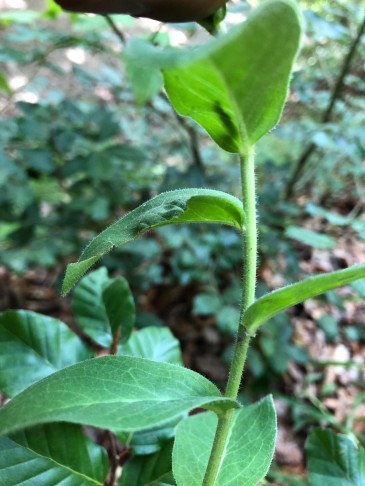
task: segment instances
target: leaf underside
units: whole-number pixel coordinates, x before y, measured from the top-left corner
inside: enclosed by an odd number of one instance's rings
[[[223,37],[193,52],[180,54],[181,62],[174,60],[174,66],[170,67],[164,58],[163,67],[166,91],[175,109],[181,114],[192,118],[204,128],[218,145],[229,152],[239,152],[255,143],[278,123],[287,95],[291,70],[299,47],[301,32],[301,19],[295,3],[289,0],[272,0],[261,5],[251,13],[246,21]]]

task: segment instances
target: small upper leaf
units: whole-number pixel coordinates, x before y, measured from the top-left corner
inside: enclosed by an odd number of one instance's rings
[[[229,152],[240,152],[246,147],[253,144],[278,123],[287,94],[290,75],[299,46],[301,31],[301,22],[296,4],[289,0],[272,0],[258,7],[243,24],[234,29],[227,35],[195,51],[181,54],[180,63],[175,60],[175,66],[169,67],[165,58],[161,63],[164,67],[165,88],[174,107],[180,114],[189,116],[204,127],[217,144]]]
[[[254,331],[272,317],[286,309],[304,301],[309,298],[319,295],[327,291],[347,284],[351,282],[365,277],[365,262],[343,270],[315,276],[272,292],[260,298],[249,307],[246,312],[244,318],[244,322],[247,328]]]
[[[312,429],[306,444],[309,477],[311,486],[358,486],[362,485],[365,477],[362,461],[363,461],[364,452],[362,448],[358,451],[353,441],[348,437],[330,430]]]
[[[265,476],[271,463],[274,452],[276,437],[276,417],[275,408],[271,397],[267,397],[261,401],[253,405],[234,411],[229,437],[222,459],[215,486],[237,485],[242,486],[256,486]],[[178,426],[173,451],[173,470],[174,476],[179,486],[201,486],[202,484],[212,446],[217,425],[217,417],[211,413],[203,413],[186,418]]]
[[[74,363],[90,358],[92,354],[81,341],[63,322],[43,315],[28,311],[20,310],[16,311],[10,311],[0,314],[0,390],[8,396],[12,397],[40,379]]]
[[[62,421],[82,424],[115,430],[132,431],[147,429],[167,422],[196,407],[202,407],[217,411],[221,411],[238,406],[236,401],[222,397],[217,387],[199,374],[179,366],[126,356],[107,356],[84,361],[59,371],[34,384],[14,398],[0,410],[0,434],[7,434],[30,426],[52,422]]]
[[[114,247],[119,247],[132,240],[151,229],[170,224],[201,222],[221,223],[233,226],[242,230],[243,220],[243,211],[241,202],[236,198],[224,192],[206,189],[183,189],[160,194],[132,211],[110,226],[91,241],[82,254],[78,262],[68,266],[63,284],[62,292],[64,296],[91,266]]]
[[[108,470],[108,463],[106,451],[101,447],[95,444],[83,434],[80,427],[72,424],[49,424],[13,434],[9,437],[0,438],[0,484],[8,486],[17,486],[21,484],[38,485],[46,484],[50,485],[67,484],[67,486],[89,486],[104,485]]]

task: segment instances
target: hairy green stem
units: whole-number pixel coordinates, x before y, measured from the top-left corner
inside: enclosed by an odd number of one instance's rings
[[[249,332],[246,328],[243,320],[246,309],[254,302],[255,298],[257,263],[257,236],[256,213],[255,175],[254,168],[254,146],[240,154],[241,175],[243,207],[245,215],[244,242],[244,261],[243,290],[239,325],[234,350],[226,391],[226,396],[230,398],[236,399],[239,391],[251,336]],[[203,482],[203,486],[214,486],[224,457],[226,447],[234,411],[232,409],[219,417],[218,424],[212,449],[207,468]]]

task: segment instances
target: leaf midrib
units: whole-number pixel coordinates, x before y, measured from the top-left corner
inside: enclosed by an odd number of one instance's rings
[[[225,87],[228,97],[232,105],[234,113],[237,119],[238,131],[240,138],[240,144],[238,153],[246,152],[250,146],[249,138],[246,124],[244,119],[241,114],[241,111],[238,106],[235,97],[235,93],[229,88],[229,84],[230,84],[226,78],[225,74],[220,68],[215,59],[210,57],[209,60],[212,64],[222,82]]]

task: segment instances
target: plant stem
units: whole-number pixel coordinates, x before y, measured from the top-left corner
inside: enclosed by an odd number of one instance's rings
[[[254,302],[255,298],[257,263],[257,236],[256,213],[255,177],[254,166],[254,146],[240,154],[241,175],[243,207],[245,215],[244,248],[244,263],[243,290],[239,325],[235,344],[233,357],[232,361],[225,395],[230,398],[236,399],[239,391],[251,336],[244,325],[243,320],[244,314],[247,308]],[[224,453],[231,426],[234,410],[232,409],[221,415],[220,415],[213,445],[207,468],[203,482],[203,486],[214,486],[217,477],[224,457]]]

